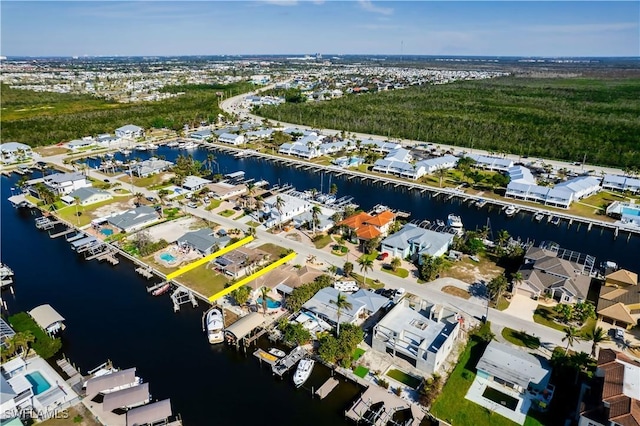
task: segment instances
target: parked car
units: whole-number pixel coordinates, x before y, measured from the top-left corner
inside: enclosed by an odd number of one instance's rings
[[[196,208],[197,206],[198,205],[194,202],[190,202],[186,205],[190,208]]]
[[[385,252],[380,254],[379,255],[377,259],[381,261],[384,261],[389,255],[389,253]]]
[[[345,280],[343,281],[336,281],[333,286],[337,290],[341,292],[355,292],[359,290],[360,289],[354,280]]]
[[[625,336],[625,334],[624,329],[620,328],[615,328],[614,331],[614,336],[616,340],[623,341]]]

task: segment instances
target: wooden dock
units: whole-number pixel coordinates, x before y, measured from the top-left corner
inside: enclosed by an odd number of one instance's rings
[[[151,269],[152,268],[149,268],[139,267],[135,269],[135,272],[139,274],[148,279],[152,278],[154,274],[153,273]]]
[[[72,387],[77,384],[81,384],[83,380],[83,377],[77,369],[65,358],[56,361],[57,364],[69,378],[65,381]]]
[[[65,230],[54,234],[49,234],[50,238],[55,238],[66,235],[77,231],[73,228],[69,228]]]
[[[272,366],[273,373],[281,377],[287,372],[299,361],[307,354],[306,350],[300,346],[296,346],[288,355],[283,358],[278,362]]]
[[[340,382],[336,379],[332,377],[331,377],[314,393],[319,396],[320,399],[322,399],[328,395],[339,383]]]

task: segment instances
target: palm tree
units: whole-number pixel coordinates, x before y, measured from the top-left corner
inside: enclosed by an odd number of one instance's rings
[[[140,204],[141,201],[144,196],[144,194],[140,192],[136,192],[134,195],[134,196],[136,199],[137,204]]]
[[[498,232],[496,241],[500,247],[504,246],[510,238],[511,238],[509,232],[503,229]]]
[[[514,288],[518,286],[519,284],[523,282],[524,279],[522,273],[518,271],[512,274],[512,283]]]
[[[444,176],[445,178],[448,173],[448,170],[445,168],[437,168],[434,172],[434,176],[436,176],[439,180],[439,186],[442,187]]]
[[[565,328],[565,337],[562,338],[563,343],[565,341],[567,342],[567,346],[565,350],[565,353],[569,353],[568,352],[569,347],[571,347],[576,343],[581,340],[578,334],[579,330],[576,328],[572,326]]]
[[[26,331],[17,333],[14,337],[15,341],[15,345],[19,348],[22,348],[24,353],[28,352],[29,344],[35,342],[35,337],[31,331],[27,330]]]
[[[360,269],[363,274],[363,285],[366,285],[366,277],[367,271],[369,271],[373,270],[373,260],[368,256],[363,256],[359,259],[358,260],[358,264],[360,265]]]
[[[282,211],[285,204],[285,203],[284,199],[280,196],[278,195],[275,202],[274,206],[278,212],[279,214],[280,224],[280,229],[282,229],[282,226],[284,222],[282,215]]]
[[[335,277],[338,271],[338,267],[334,265],[330,265],[327,269],[332,275],[334,277]]]
[[[270,291],[270,288],[265,286],[262,286],[260,290],[262,304],[263,310],[263,314],[266,314],[267,304],[267,296]]]
[[[212,175],[213,175],[213,164],[216,163],[216,158],[214,154],[210,153],[209,153],[206,158],[205,163],[207,163],[209,167],[209,169]]]
[[[316,226],[319,222],[319,215],[321,214],[321,210],[319,206],[315,205],[311,208],[312,220],[313,233],[315,236],[316,232]]]
[[[80,197],[76,196],[74,198],[75,203],[75,207],[76,213],[75,213],[77,220],[77,224],[78,226],[80,222],[79,218],[78,207],[79,206],[81,201]]]
[[[252,182],[248,182],[247,184],[246,182],[247,195],[251,201],[251,207],[252,209],[255,204],[255,200],[253,197],[255,193],[255,188],[256,190],[255,184]]]
[[[399,257],[395,257],[391,260],[390,265],[391,267],[394,272],[396,272],[399,267],[400,267],[402,262],[400,258]]]
[[[330,303],[336,305],[337,327],[337,336],[339,336],[340,330],[340,319],[343,309],[352,309],[352,304],[348,301],[346,296],[339,292],[335,300],[330,300]]]
[[[594,330],[588,335],[588,339],[592,341],[591,356],[595,358],[597,354],[598,345],[603,342],[609,341],[610,339],[606,332],[603,328],[598,326],[594,328]]]

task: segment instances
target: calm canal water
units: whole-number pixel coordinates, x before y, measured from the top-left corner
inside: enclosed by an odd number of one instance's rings
[[[35,228],[32,213],[28,210],[13,210],[7,200],[19,176],[1,177],[1,257],[16,273],[16,296],[3,292],[11,313],[30,309],[42,303],[51,303],[66,319],[63,352],[84,372],[109,359],[122,368],[136,366],[139,374],[148,383],[154,399],[171,398],[174,412],[181,413],[186,425],[250,425],[261,423],[324,425],[347,424],[343,416],[344,410],[359,392],[355,384],[343,383],[324,400],[312,399],[308,391],[294,389],[289,377],[281,381],[272,377],[269,370],[252,357],[223,347],[209,345],[202,331],[201,319],[204,308],[186,308],[174,314],[169,297],[149,297],[144,288],[150,283],[137,275],[129,262],[123,260],[115,267],[102,263],[84,261],[73,252],[63,238],[53,239]],[[598,261],[613,260],[623,267],[637,270],[640,263],[640,238],[633,236],[628,241],[624,232],[616,240],[610,231],[564,223],[557,227],[533,221],[530,215],[522,214],[507,219],[497,208],[476,209],[458,201],[449,202],[414,191],[399,191],[389,187],[278,165],[256,158],[236,159],[230,155],[215,152],[220,173],[229,173],[244,169],[247,178],[264,179],[272,183],[290,183],[300,190],[315,188],[327,191],[331,182],[338,185],[339,195],[350,195],[365,209],[381,204],[412,213],[411,219],[445,219],[449,213],[459,213],[467,229],[485,226],[489,217],[494,233],[503,228],[524,240],[552,240],[564,247],[596,256]],[[183,151],[162,146],[156,153],[141,152],[132,155],[141,159],[161,155],[172,161]],[[308,385],[317,388],[330,375],[327,369],[316,367]],[[193,150],[192,155],[201,162],[209,153],[204,150]],[[95,166],[97,161],[89,160],[89,164]]]

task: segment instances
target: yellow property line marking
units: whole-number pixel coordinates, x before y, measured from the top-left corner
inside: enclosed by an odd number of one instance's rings
[[[232,292],[255,279],[278,267],[287,262],[294,259],[297,255],[294,251],[286,256],[269,265],[257,272],[249,276],[244,278],[235,284],[209,297],[209,301],[213,302],[221,297],[226,295]]]
[[[233,250],[246,244],[252,241],[255,237],[249,236],[237,242],[223,248],[205,257],[185,266],[182,268],[166,275],[166,280],[169,281],[173,279],[214,259]]]

